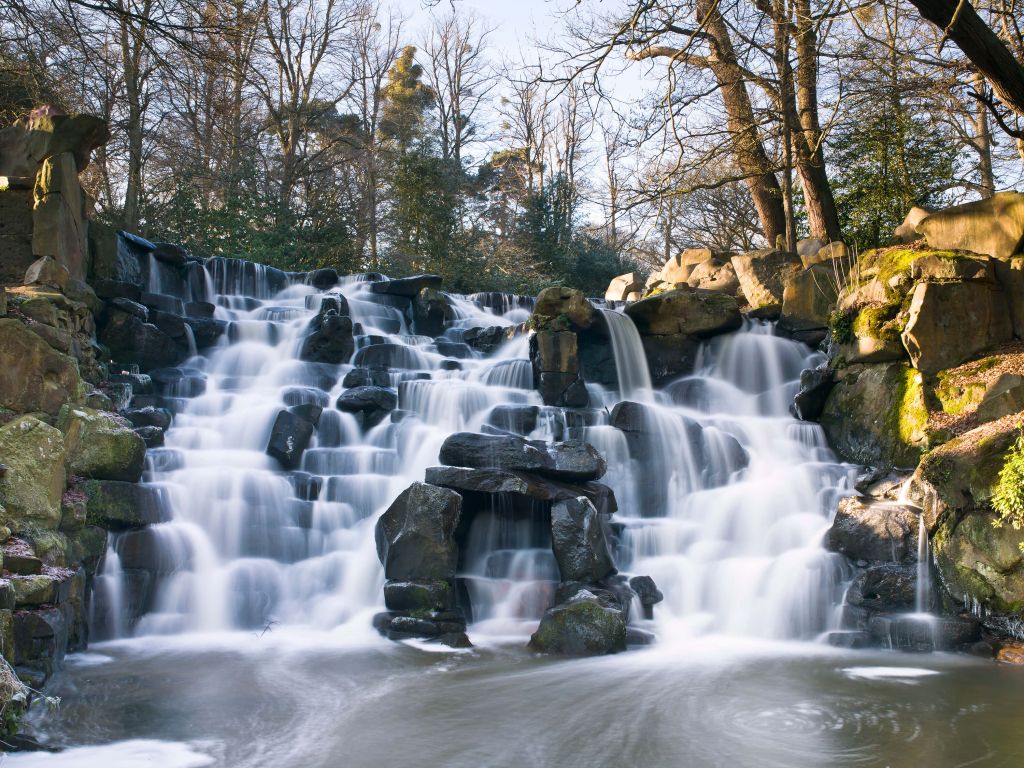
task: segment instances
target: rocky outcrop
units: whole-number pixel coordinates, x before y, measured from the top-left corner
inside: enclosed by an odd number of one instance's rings
[[[847,497],[841,500],[833,522],[826,537],[826,546],[833,551],[840,552],[854,561],[904,563],[916,560],[918,545],[918,511],[910,505],[893,502],[881,502],[855,497]]]
[[[330,302],[325,298],[318,313],[310,322],[308,334],[303,341],[299,357],[306,361],[336,365],[348,362],[354,353],[353,322],[347,314],[348,307],[343,297],[334,298]]]
[[[929,215],[920,220],[916,228],[932,248],[947,250],[959,250],[988,255],[996,259],[1005,260],[1017,253],[1024,238],[1024,195],[1016,192],[1002,192],[988,198],[951,207]]]
[[[570,407],[586,407],[589,403],[589,398],[580,368],[577,334],[570,330],[557,331],[548,329],[540,329],[530,339],[530,356],[533,368],[535,386],[545,404],[550,405]]]
[[[610,282],[604,296],[606,301],[621,301],[632,300],[638,298],[644,287],[643,283],[636,274],[635,272],[630,272],[613,278]]]
[[[581,496],[574,499],[567,499],[556,502],[551,508],[551,526],[552,546],[562,582],[599,582],[616,573],[615,567],[608,541],[609,537],[607,521],[586,497]]]
[[[835,309],[838,298],[839,275],[829,264],[816,264],[794,274],[786,283],[783,290],[783,299],[779,327],[791,333],[824,332],[828,327],[830,316]]]
[[[344,391],[339,397],[335,405],[339,410],[355,415],[363,429],[367,430],[379,424],[398,406],[398,396],[394,389],[370,385],[356,387]]]
[[[626,307],[625,314],[631,318],[641,336],[664,336],[685,335],[699,337],[707,337],[736,330],[741,326],[742,320],[737,302],[731,296],[717,292],[691,288],[687,286],[660,293],[636,302]]]
[[[741,290],[749,306],[752,316],[774,319],[778,318],[782,310],[785,286],[803,267],[799,256],[784,251],[768,249],[750,252],[732,257],[731,262],[739,281]]]
[[[73,357],[55,349],[39,334],[33,332],[31,326],[12,318],[0,319],[0,357],[4,362],[0,369],[0,406],[19,413],[42,412],[55,415],[66,402],[79,402],[83,395],[83,387],[77,362]]]
[[[584,330],[590,327],[595,319],[596,311],[581,290],[566,287],[557,286],[545,289],[538,295],[533,314],[535,329],[550,327],[558,330],[563,329]]]

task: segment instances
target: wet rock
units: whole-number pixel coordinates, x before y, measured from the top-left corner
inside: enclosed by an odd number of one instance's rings
[[[440,336],[444,332],[445,328],[455,317],[455,313],[448,296],[436,289],[427,287],[421,290],[414,298],[412,304],[412,330],[416,334],[434,337]]]
[[[882,612],[901,612],[914,610],[916,602],[916,585],[917,581],[916,566],[892,565],[887,564],[870,567],[856,577],[847,594],[847,601],[852,605]]]
[[[540,410],[538,406],[516,405],[498,405],[493,408],[487,418],[487,423],[506,432],[522,435],[526,435],[536,429]]]
[[[663,601],[664,597],[663,593],[658,589],[653,579],[649,576],[635,576],[629,579],[629,586],[637,596],[644,609],[645,619],[649,620],[653,618],[653,606]]]
[[[301,463],[302,454],[308,446],[315,426],[311,422],[288,410],[283,410],[278,413],[272,428],[266,449],[266,453],[279,461],[282,466],[287,469],[296,469]]]
[[[959,617],[923,617],[914,615],[882,614],[871,617],[867,630],[873,639],[884,647],[900,650],[916,652],[930,652],[938,650],[958,650],[970,645],[980,638],[980,625],[976,620]]]
[[[306,282],[319,290],[324,290],[336,286],[339,281],[339,276],[337,272],[334,268],[322,268],[311,271],[307,276]]]
[[[507,498],[521,497],[530,504],[537,502],[553,502],[586,496],[601,514],[609,515],[616,511],[617,505],[613,492],[609,487],[597,482],[584,482],[569,484],[541,477],[536,474],[494,469],[476,469],[446,466],[427,468],[425,475],[426,482],[456,490],[463,494],[503,495]]]
[[[101,480],[89,480],[81,486],[86,498],[86,520],[89,525],[93,525],[117,531],[135,529],[164,522],[170,519],[170,513],[164,500],[162,491],[157,487],[128,482]]]
[[[700,345],[699,340],[689,335],[681,334],[666,336],[643,336],[641,339],[652,383],[656,387],[661,386],[681,376],[692,372],[696,355]]]
[[[531,472],[557,480],[595,480],[600,478],[607,469],[605,461],[590,444],[574,442],[548,444],[541,441],[528,441],[516,435],[491,435],[463,432],[450,435],[443,443],[440,452],[440,461],[451,466],[459,466],[475,468],[495,468],[509,470]]]
[[[912,507],[890,503],[874,503],[854,497],[848,497],[841,500],[833,523],[826,536],[826,545],[830,550],[842,553],[852,560],[901,563],[915,560],[918,546],[919,513]]]
[[[56,596],[56,587],[54,579],[48,575],[40,574],[29,576],[18,576],[11,578],[10,582],[14,592],[16,608],[35,607],[45,604],[55,602]]]
[[[173,416],[170,411],[165,408],[160,408],[150,406],[136,409],[129,409],[123,412],[122,416],[127,419],[136,427],[157,427],[163,430],[169,428],[172,422]]]
[[[330,404],[329,396],[327,392],[323,390],[311,387],[289,387],[283,391],[282,396],[283,401],[286,406],[293,406],[307,404],[313,404],[325,408]]]
[[[312,424],[316,429],[319,425],[323,410],[321,406],[314,404],[308,403],[289,407],[289,412],[302,419]]]
[[[531,637],[529,646],[532,650],[544,653],[579,656],[615,653],[626,650],[626,621],[621,611],[605,606],[593,593],[583,590],[567,602],[557,605],[545,612],[538,629]]]
[[[193,301],[184,304],[184,309],[185,315],[189,318],[206,319],[210,319],[214,317],[216,310],[216,306],[212,303],[200,301]]]
[[[142,292],[139,302],[152,312],[155,311],[165,313],[169,315],[181,316],[184,312],[182,300],[176,297],[164,294],[148,292]]]
[[[304,341],[300,353],[300,359],[320,363],[339,364],[348,362],[355,349],[352,318],[338,314],[335,310],[329,309],[325,313],[317,315],[310,323],[311,332]]]
[[[142,439],[148,449],[163,447],[165,443],[165,434],[163,429],[155,426],[134,427],[134,432]]]
[[[385,576],[391,581],[453,581],[458,558],[458,549],[454,536],[461,515],[462,499],[459,494],[449,489],[417,482],[402,492],[378,520],[375,530],[377,554],[385,569]]]
[[[944,369],[953,367],[996,345],[1009,341],[1013,335],[1013,326],[1005,293],[993,284],[972,282],[918,283],[913,292],[906,329],[902,333],[903,342],[915,367],[927,374],[934,374]]]
[[[175,269],[183,269],[186,265],[190,256],[189,252],[181,246],[176,244],[163,242],[153,242],[155,247],[152,252],[153,257],[159,261]]]
[[[61,500],[65,485],[65,447],[63,435],[60,431],[30,416],[22,416],[0,427],[0,455],[4,468],[0,473],[0,510],[5,510],[3,523],[16,530],[25,526],[36,526],[47,529],[56,529],[61,519]]]
[[[557,501],[551,508],[551,525],[552,545],[562,581],[597,582],[615,573],[616,569],[608,543],[608,521],[602,517],[586,497]]]
[[[439,354],[452,358],[461,359],[468,359],[474,357],[471,348],[466,344],[462,342],[454,342],[443,339],[437,339],[435,346]]]
[[[364,367],[356,367],[347,373],[342,382],[343,387],[348,388],[367,386],[373,386],[391,388],[391,377],[388,369],[383,367],[368,368]]]
[[[480,328],[476,327],[466,330],[463,335],[463,341],[471,347],[487,355],[491,354],[512,338],[522,332],[520,326],[507,327],[503,326],[490,326],[492,327]]]
[[[371,283],[369,287],[371,292],[375,294],[406,297],[411,298],[415,297],[425,289],[440,289],[443,283],[443,279],[440,275],[422,274],[404,278],[385,280]]]
[[[419,352],[405,345],[390,343],[381,343],[363,347],[357,351],[352,361],[353,365],[369,368],[382,368],[412,370],[426,367]]]
[[[106,301],[121,298],[137,303],[141,296],[141,289],[135,284],[119,280],[105,279],[99,279],[92,282],[92,286],[98,298]]]
[[[818,368],[803,370],[800,375],[800,388],[790,409],[793,417],[806,421],[817,421],[823,413],[828,396],[835,384],[833,370],[826,366]]]
[[[153,325],[138,317],[135,311],[128,311],[123,304],[117,304],[126,300],[116,299],[110,302],[100,321],[99,341],[109,349],[112,358],[122,361],[131,361],[144,370],[172,366],[186,358],[188,353],[187,345],[183,345]]]
[[[776,318],[781,314],[784,290],[787,281],[802,269],[802,263],[798,255],[779,250],[767,249],[750,252],[732,257],[731,262],[735,270],[742,291],[751,309],[751,315],[766,318]]]
[[[58,426],[64,434],[67,456],[67,468],[70,473],[89,478],[136,482],[142,477],[146,448],[145,443],[132,429],[129,423],[117,416],[83,407],[64,406],[59,416]]]
[[[360,419],[364,429],[369,429],[383,421],[389,412],[396,408],[398,401],[397,392],[393,389],[375,386],[362,386],[347,390],[340,395],[335,405],[340,411],[356,414]]]
[[[535,384],[545,404],[566,407],[586,407],[589,403],[589,398],[580,370],[577,341],[577,335],[569,331],[540,330],[530,338],[530,356],[534,372]]]
[[[392,611],[405,611],[421,613],[428,611],[443,611],[452,609],[455,605],[454,587],[450,581],[439,580],[418,582],[404,581],[388,581],[384,587],[385,606]]]
[[[685,286],[635,302],[626,308],[625,314],[631,318],[641,336],[671,336],[681,334],[702,337],[707,337],[736,330],[743,324],[736,300],[727,294],[690,288]]]
[[[228,332],[230,326],[228,322],[212,318],[190,316],[183,321],[191,330],[197,349],[201,350],[215,346],[223,335]]]

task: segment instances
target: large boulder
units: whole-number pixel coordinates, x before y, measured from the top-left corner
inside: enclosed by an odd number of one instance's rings
[[[46,158],[36,176],[33,193],[34,199],[32,247],[34,255],[38,257],[52,257],[56,263],[68,270],[69,277],[78,280],[84,280],[86,276],[88,245],[85,195],[78,178],[79,169],[74,154],[66,152]]]
[[[281,410],[276,416],[266,448],[266,453],[279,461],[285,469],[295,469],[300,465],[302,456],[309,444],[314,430],[314,425],[310,419],[305,418],[291,410]],[[292,407],[295,408],[314,408],[319,419],[320,406],[306,404]]]
[[[644,286],[634,271],[616,277],[611,280],[605,293],[605,301],[625,301],[631,294],[643,291]]]
[[[930,282],[919,283],[914,289],[907,324],[901,337],[914,366],[926,374],[934,374],[941,370],[955,366],[985,350],[1010,340],[1013,336],[1012,322],[1005,293],[995,285],[982,282],[969,281],[940,283]]]
[[[530,356],[534,373],[534,382],[545,404],[566,407],[586,407],[589,403],[589,397],[580,370],[577,333],[567,330],[558,331],[545,328],[537,331],[530,339]]]
[[[598,582],[615,573],[616,569],[608,541],[608,521],[600,515],[588,499],[582,496],[574,499],[563,500],[554,504],[551,510],[551,525],[552,547],[559,569],[562,582],[576,581],[586,583]]]
[[[458,558],[458,549],[454,536],[461,514],[462,500],[459,494],[449,489],[417,482],[401,493],[378,520],[375,530],[376,549],[387,579],[399,581],[449,581],[454,579]]]
[[[1015,529],[1010,526],[994,527],[995,516],[987,510],[981,509],[958,516],[949,516],[940,523],[933,540],[935,562],[944,584],[954,599],[969,604],[975,601],[989,612],[999,615],[1024,616],[1024,531]]]
[[[108,304],[100,320],[99,341],[107,347],[115,360],[134,363],[144,370],[173,366],[182,361],[188,356],[187,344],[173,338],[142,317],[137,310],[140,305],[131,306],[127,299],[116,299]]]
[[[80,487],[86,498],[87,523],[116,531],[135,529],[158,523],[165,522],[171,518],[162,488],[131,482],[100,480],[88,480]]]
[[[417,296],[420,292],[427,288],[440,289],[443,283],[443,279],[440,275],[423,274],[403,278],[386,280],[368,283],[371,293],[410,298]]]
[[[876,502],[855,497],[845,497],[840,503],[832,524],[826,536],[826,544],[829,549],[844,554],[852,560],[901,563],[916,559],[918,543],[919,512],[911,506],[887,502]]]
[[[508,500],[523,500],[531,510],[539,503],[545,504],[585,496],[601,514],[610,515],[616,511],[617,506],[614,494],[608,486],[597,482],[585,481],[571,484],[547,478],[531,473],[494,469],[477,469],[449,466],[426,468],[425,479],[427,483],[452,489],[466,496],[477,494],[489,496],[501,496]]]
[[[736,296],[740,289],[740,285],[735,269],[729,260],[723,261],[713,258],[699,264],[694,267],[687,280],[689,287],[722,293],[732,296]]]
[[[751,309],[751,313],[758,317],[777,318],[781,312],[784,299],[784,289],[787,282],[804,267],[799,256],[785,251],[770,249],[764,249],[733,256],[731,262],[734,268],[744,296]]]
[[[894,231],[894,236],[897,241],[904,243],[910,243],[920,238],[918,227],[925,218],[931,215],[931,211],[914,205],[910,210],[904,220]]]
[[[336,403],[337,409],[356,415],[365,430],[378,425],[392,411],[397,407],[398,397],[394,389],[370,385],[357,387],[347,390],[340,395]]]
[[[1008,259],[1019,250],[1024,234],[1024,195],[1013,191],[997,193],[992,197],[955,206],[931,214],[922,219],[917,226],[917,231],[924,236],[929,246],[936,249],[969,251],[1002,260]]]
[[[141,478],[144,467],[146,447],[143,440],[123,418],[86,407],[66,406],[61,410],[58,420],[58,426],[64,434],[68,473],[88,478],[134,482]]]
[[[674,290],[657,294],[632,304],[626,308],[625,314],[631,318],[641,335],[665,336],[679,334],[706,337],[735,330],[743,324],[736,299],[726,294],[691,288],[685,285]]]
[[[829,264],[816,264],[793,275],[785,285],[783,292],[783,303],[780,321],[780,327],[792,332],[823,330],[828,327],[831,313],[835,310],[838,298],[838,288],[841,278]]]
[[[626,650],[626,620],[621,610],[606,604],[590,591],[581,590],[569,600],[553,607],[546,611],[536,632],[531,636],[529,647],[533,650],[544,653],[577,656],[610,654]]]
[[[65,403],[79,401],[82,387],[78,365],[74,358],[56,351],[38,335],[16,319],[0,319],[0,379],[0,406],[16,412],[45,412],[54,416]]]
[[[542,441],[530,441],[515,435],[494,435],[465,432],[451,434],[444,442],[440,450],[439,460],[445,465],[484,469],[500,469],[534,473],[557,480],[597,480],[606,472],[606,462],[590,444],[574,442],[547,444]]]
[[[3,524],[16,531],[35,526],[46,529],[56,529],[61,520],[61,500],[65,485],[65,446],[62,432],[30,416],[22,416],[0,427],[0,456],[6,468],[0,475],[0,503],[6,512]]]
[[[869,567],[856,577],[847,592],[846,599],[849,604],[872,611],[901,612],[912,611],[915,607],[917,592],[917,565],[883,564]]]
[[[106,122],[99,117],[87,114],[71,115],[36,114],[18,121],[13,125],[0,130],[0,176],[34,176],[45,159],[66,153],[72,154],[77,172],[83,170],[88,165],[92,150],[109,140],[109,130]]]
[[[337,365],[348,362],[355,350],[353,334],[353,323],[350,317],[341,314],[333,307],[318,314],[310,323],[310,334],[304,339],[300,352],[300,359],[310,362],[324,363]]]
[[[821,421],[832,446],[845,458],[856,463],[905,467],[914,466],[928,445],[927,425],[928,412],[920,373],[902,363],[850,366],[833,388],[826,401]]]
[[[533,311],[535,327],[539,328],[549,324],[568,327],[579,330],[589,328],[594,322],[596,311],[581,290],[560,286],[554,286],[545,289],[539,294]]]
[[[412,331],[417,334],[434,337],[440,336],[451,321],[455,319],[455,311],[448,296],[435,288],[422,288],[413,300],[412,305]]]

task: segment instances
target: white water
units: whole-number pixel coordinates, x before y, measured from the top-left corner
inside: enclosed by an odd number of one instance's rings
[[[292,285],[274,295],[260,267],[228,270],[219,262],[203,282],[223,293],[207,297],[233,325],[219,347],[186,363],[206,376],[203,395],[173,401],[177,413],[164,448],[150,451],[148,480],[165,485],[173,519],[145,533],[158,557],[153,605],[130,632],[140,635],[296,626],[365,635],[372,614],[382,607],[383,574],[374,549],[374,521],[399,492],[437,463],[439,446],[453,430],[480,430],[498,406],[538,407],[534,438],[554,439],[566,432],[567,418],[559,409],[544,408],[533,389],[525,335],[514,339],[490,358],[468,357],[451,371],[432,338],[412,335],[402,311],[355,279],[339,287],[365,334],[357,337],[357,362],[375,346],[387,344],[403,417],[362,433],[354,417],[332,408],[350,367],[307,364],[296,359],[307,324],[319,306],[320,294],[308,285]],[[850,469],[835,462],[818,426],[793,420],[787,412],[800,370],[819,361],[805,346],[774,336],[770,325],[756,323],[702,348],[697,373],[653,394],[633,322],[619,313],[607,313],[620,388],[645,405],[645,434],[630,439],[608,424],[608,411],[595,411],[585,437],[605,455],[620,510],[613,520],[623,526],[618,565],[627,574],[651,574],[667,599],[655,609],[654,630],[662,641],[709,632],[773,638],[812,638],[830,627],[842,575],[842,560],[819,546],[838,495],[847,492]],[[483,514],[472,532],[461,575],[472,602],[471,634],[521,638],[532,631],[553,593],[555,573],[542,525],[511,526]],[[272,422],[287,401],[325,404],[318,430],[298,472],[285,473],[264,452]],[[522,323],[529,302],[488,294],[455,298],[456,318],[446,336],[455,345],[466,327]],[[126,605],[125,589],[116,586],[113,555],[97,589],[108,591],[106,605]],[[131,568],[129,535],[114,543],[126,574]],[[590,387],[609,406],[621,398]]]

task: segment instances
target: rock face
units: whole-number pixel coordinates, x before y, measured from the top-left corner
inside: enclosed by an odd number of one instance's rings
[[[598,582],[614,574],[616,570],[607,539],[607,523],[585,496],[556,502],[551,509],[551,525],[552,545],[562,581]]]
[[[836,272],[828,264],[816,264],[795,274],[785,285],[783,292],[783,302],[780,321],[780,327],[792,332],[823,330],[827,328],[831,312],[835,309],[838,297]]]
[[[169,517],[161,490],[157,488],[128,482],[97,480],[90,480],[83,484],[82,489],[86,497],[87,521],[89,525],[95,525],[114,530],[131,530],[167,521]]]
[[[840,502],[834,521],[826,537],[826,545],[829,549],[844,554],[852,560],[900,563],[916,560],[918,524],[918,512],[909,506],[890,503],[881,504],[848,496]]]
[[[915,367],[928,375],[959,364],[985,350],[1010,340],[1013,335],[1013,327],[1005,294],[996,286],[981,282],[919,283],[914,289],[906,328],[901,337]]]
[[[655,295],[634,303],[627,307],[625,312],[633,321],[641,335],[669,336],[679,334],[706,337],[735,330],[743,324],[737,303],[733,297],[725,294],[686,287],[682,287]]]
[[[628,299],[631,294],[642,292],[644,286],[643,283],[634,272],[630,272],[623,275],[617,276],[611,280],[605,294],[606,301],[624,301]]]
[[[914,466],[928,442],[926,431],[928,414],[920,373],[903,364],[887,364],[851,366],[833,388],[826,401],[821,421],[832,445],[844,458],[857,463],[906,467]]]
[[[412,303],[412,328],[414,333],[434,337],[440,336],[444,332],[446,325],[455,318],[455,312],[448,297],[440,291],[434,288],[423,288],[416,296]]]
[[[311,362],[326,363],[335,365],[349,362],[355,350],[353,335],[353,324],[350,317],[339,314],[337,309],[332,307],[318,314],[310,323],[310,332],[303,342],[300,354],[301,359]]]
[[[301,463],[302,454],[308,446],[314,430],[314,423],[290,410],[282,410],[278,414],[272,427],[266,450],[267,454],[277,459],[285,469],[296,469]],[[296,408],[309,407],[310,406],[295,406]],[[320,406],[311,406],[318,409]]]
[[[816,421],[820,418],[834,383],[834,372],[827,366],[814,369],[806,369],[801,372],[800,379],[800,389],[794,398],[794,402],[790,409],[792,414],[798,419],[810,421]]]
[[[534,309],[534,316],[548,318],[554,322],[561,318],[565,318],[564,322],[577,330],[588,329],[594,321],[596,312],[581,290],[566,287],[556,286],[544,289],[538,296]]]
[[[514,435],[494,435],[463,432],[450,435],[444,442],[440,450],[440,461],[445,465],[484,469],[499,469],[533,473],[556,480],[577,481],[595,480],[603,476],[607,468],[604,458],[589,444],[574,442],[547,444],[542,441],[530,441]]]
[[[385,419],[387,415],[397,407],[398,399],[396,390],[371,385],[357,387],[347,390],[340,395],[336,404],[338,409],[344,412],[352,413],[356,415],[364,429],[369,429],[377,425]]]
[[[1008,526],[994,527],[994,516],[985,509],[966,513],[960,520],[948,519],[943,520],[933,539],[936,564],[946,587],[954,599],[971,601],[976,600],[989,611],[1001,615],[1019,615],[1024,613],[1024,552],[1020,549],[1024,542],[1024,532]]]
[[[929,215],[921,220],[917,226],[917,231],[924,236],[930,247],[945,250],[962,250],[987,255],[1000,260],[1008,259],[1017,252],[1024,237],[1024,195],[1016,192],[1001,192],[989,198],[951,207]]]
[[[88,478],[136,482],[142,477],[146,447],[141,437],[119,417],[84,407],[66,406],[61,410],[58,425],[63,432],[67,455],[68,473]]]
[[[786,282],[802,269],[802,263],[798,255],[783,251],[767,249],[747,253],[732,257],[731,262],[736,273],[742,291],[754,315],[758,317],[777,318],[782,310]]]
[[[577,333],[570,331],[539,330],[530,339],[530,356],[534,373],[534,383],[545,404],[567,407],[586,407],[589,403],[589,397],[580,370]]]
[[[61,519],[61,499],[65,485],[65,439],[60,431],[30,416],[23,416],[0,427],[0,456],[7,470],[0,474],[0,498],[6,511],[6,520],[2,523],[15,530],[27,525],[33,525],[46,529],[56,529]]]
[[[911,243],[919,238],[918,227],[923,220],[932,213],[921,207],[914,206],[910,210],[901,225],[896,228],[894,232],[895,239],[904,243]]]
[[[81,394],[81,381],[77,362],[71,357],[57,351],[24,324],[14,319],[0,319],[0,359],[4,360],[0,368],[0,406],[18,412],[45,412],[55,416],[65,402],[77,402]]]
[[[626,650],[626,621],[620,609],[604,604],[597,596],[586,590],[582,590],[568,601],[555,606],[545,612],[537,632],[531,637],[530,648],[544,653],[579,656],[608,654]]]
[[[125,304],[123,299],[109,303],[100,321],[99,340],[109,348],[113,358],[120,361],[131,361],[144,370],[172,366],[184,360],[187,355],[187,348],[153,324],[148,322],[148,312],[141,318],[137,309],[140,305]]]

